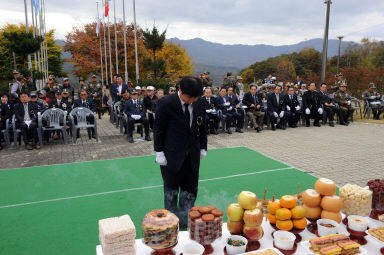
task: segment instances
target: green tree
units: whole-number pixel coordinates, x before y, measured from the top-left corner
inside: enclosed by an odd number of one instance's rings
[[[164,43],[166,36],[166,30],[165,30],[160,34],[155,25],[152,30],[146,29],[143,33],[144,44],[147,49],[152,51],[153,59],[148,59],[148,58],[144,60],[144,64],[147,68],[151,68],[154,72],[154,78],[157,79],[158,71],[165,71],[165,63],[164,59],[156,59],[156,52],[162,49],[164,45]]]

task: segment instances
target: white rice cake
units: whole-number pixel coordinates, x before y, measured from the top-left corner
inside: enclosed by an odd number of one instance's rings
[[[134,224],[129,216],[130,215],[126,215],[99,220],[99,236],[101,243],[113,243],[118,242],[121,240],[127,240],[134,241],[136,236],[136,230]]]
[[[135,247],[125,247],[115,248],[109,247],[111,248],[105,248],[104,246],[102,247],[103,253],[105,255],[134,255],[136,254]]]

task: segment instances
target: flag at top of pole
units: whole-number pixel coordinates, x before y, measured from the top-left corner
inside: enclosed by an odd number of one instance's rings
[[[108,17],[109,11],[109,2],[112,0],[105,0],[105,10],[104,14],[105,12],[105,17]]]
[[[35,12],[36,14],[35,15],[37,16],[39,9],[39,0],[33,0],[33,4],[35,8]]]
[[[100,20],[98,15],[97,20],[96,32],[97,36],[98,36],[100,32]]]

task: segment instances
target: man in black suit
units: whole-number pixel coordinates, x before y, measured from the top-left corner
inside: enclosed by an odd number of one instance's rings
[[[283,97],[280,93],[282,88],[280,85],[277,85],[274,90],[274,92],[270,93],[267,100],[267,113],[269,116],[271,123],[272,130],[275,131],[275,130],[277,126],[284,130],[286,129],[286,122],[288,118],[289,120],[290,114],[290,113],[284,110],[286,109]],[[277,119],[280,118],[280,121],[277,125]]]
[[[262,129],[264,118],[265,113],[263,112],[262,111],[262,102],[257,94],[257,89],[256,85],[251,85],[250,87],[250,91],[244,94],[244,98],[243,98],[242,102],[246,107],[247,105],[246,112],[246,113],[253,126],[255,130],[259,133]]]
[[[71,106],[67,99],[63,99],[62,95],[62,91],[60,89],[55,92],[55,94],[56,98],[53,100],[49,102],[49,108],[58,108],[64,111],[67,111],[68,114],[71,110]]]
[[[5,129],[6,129],[6,122],[7,120],[12,118],[12,116],[14,113],[14,107],[13,103],[9,102],[9,95],[5,92],[1,94],[0,99],[1,97],[0,106],[0,139],[3,139],[3,134],[1,131]],[[1,144],[1,140],[0,141],[0,150],[4,149],[3,148]]]
[[[296,80],[294,83],[294,85],[299,85],[299,88],[303,83],[304,85],[304,80],[303,82],[301,75],[297,75]]]
[[[330,97],[327,91],[327,85],[326,83],[322,83],[319,91],[318,91],[320,98],[320,99],[324,112],[329,120],[329,126],[334,127],[335,125],[334,117],[335,113],[339,115],[339,119],[341,120],[342,119],[340,116],[341,112],[340,111],[333,102],[333,101]],[[325,121],[326,123],[326,118]]]
[[[202,99],[204,103],[206,112],[206,118],[205,116],[206,122],[206,126],[207,134],[213,134],[217,135],[218,133],[217,131],[219,123],[219,119],[217,111],[216,98],[212,96],[212,88],[210,87],[206,87],[204,91],[204,95]]]
[[[217,107],[222,113],[222,117],[220,118],[225,118],[226,125],[227,131],[228,134],[232,134],[231,127],[231,125],[233,117],[233,112],[232,114],[233,107],[231,106],[231,102],[230,98],[227,97],[227,89],[223,87],[224,88],[220,88],[219,94],[216,98]],[[236,132],[239,132],[238,128],[236,128]]]
[[[83,89],[80,92],[80,98],[78,98],[75,102],[73,106],[73,108],[80,107],[88,108],[89,109],[94,113],[96,112],[96,106],[93,99],[88,97],[88,93],[87,90]],[[87,122],[93,124],[95,121],[94,115],[89,114],[86,118]],[[94,129],[92,128],[91,127],[92,134],[92,138],[96,138],[94,133]],[[74,121],[76,125],[77,124],[77,120],[75,115]],[[79,137],[79,128],[77,136]]]
[[[229,87],[227,91],[227,96],[230,100],[232,108],[233,108],[232,111],[233,117],[236,122],[236,132],[243,133],[243,131],[241,130],[244,124],[244,110],[239,106],[240,101],[236,95],[234,95],[234,91],[232,87]],[[245,93],[242,91],[241,89],[241,93]]]
[[[305,112],[306,126],[307,127],[311,126],[310,125],[310,119],[314,117],[314,126],[318,126],[319,127],[321,126],[319,122],[322,116],[323,112],[323,110],[321,101],[319,93],[315,90],[316,88],[316,83],[312,82],[309,87],[309,90],[304,93],[303,98],[303,108]]]
[[[131,99],[125,102],[124,112],[128,117],[127,121],[128,127],[127,133],[128,131],[129,142],[132,143],[134,142],[133,135],[133,128],[135,123],[139,123],[143,124],[145,131],[145,140],[147,141],[151,141],[151,139],[149,133],[149,124],[148,120],[146,116],[146,109],[143,102],[142,101],[138,99],[138,92],[135,90],[131,92]]]
[[[301,110],[300,104],[298,100],[297,96],[294,91],[294,88],[295,87],[291,86],[287,88],[287,93],[284,97],[284,102],[286,106],[286,110],[290,113],[290,116],[288,120],[288,123],[291,128],[296,128],[300,117],[302,113]]]
[[[161,168],[161,172],[164,184],[164,199],[165,209],[172,211],[179,217],[181,228],[186,228],[188,223],[188,213],[193,206],[197,196],[200,160],[206,156],[207,144],[207,138],[205,124],[205,111],[204,100],[200,98],[202,91],[202,81],[196,77],[186,76],[180,82],[178,93],[167,96],[158,101],[155,121],[154,126],[154,148],[156,152],[156,162],[160,164]]]
[[[152,86],[148,86],[147,89],[147,94],[144,98],[143,101],[146,111],[146,112],[148,115],[148,120],[150,128],[153,129],[154,115],[153,115],[156,102],[157,102],[157,97],[155,94],[155,88]]]
[[[123,92],[127,90],[129,91],[132,89],[129,89],[127,84],[123,83],[123,80],[121,75],[117,74],[116,77],[116,84],[113,84],[111,88],[111,92],[113,101],[115,103],[120,101],[122,97]]]
[[[20,102],[15,106],[15,110],[16,128],[21,130],[25,145],[28,150],[33,150],[33,142],[36,149],[40,149],[40,145],[38,141],[37,128],[37,113],[36,104],[30,101],[29,95],[25,92],[22,92],[19,96]]]

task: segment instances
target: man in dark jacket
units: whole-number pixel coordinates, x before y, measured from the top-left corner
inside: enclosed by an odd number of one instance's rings
[[[205,116],[206,122],[206,126],[207,134],[209,133],[217,135],[218,133],[217,131],[219,123],[219,119],[217,109],[216,99],[212,94],[212,89],[211,87],[207,87],[204,91],[204,96],[202,97],[202,101],[204,102],[206,113],[206,118]]]
[[[80,98],[78,98],[75,102],[73,106],[73,108],[80,107],[88,108],[89,109],[93,112],[95,113],[96,111],[96,106],[93,99],[88,97],[88,95],[87,90],[83,89],[80,92]],[[90,114],[86,117],[87,122],[93,124],[95,121],[95,119],[94,115]],[[94,130],[95,129],[91,128],[92,134],[92,138],[96,138],[95,135]],[[77,120],[78,119],[74,118],[75,125],[77,124]],[[77,135],[79,138],[79,129]]]
[[[334,121],[334,117],[335,113],[339,115],[339,120],[340,118],[340,112],[339,110],[333,102],[333,101],[330,97],[327,91],[327,85],[326,83],[322,83],[319,91],[318,91],[320,98],[320,99],[324,112],[323,114],[326,114],[327,118],[325,119],[325,123],[328,117],[329,121],[329,126],[333,127],[335,126]]]
[[[290,117],[289,118],[288,123],[291,128],[296,128],[300,117],[302,113],[301,110],[300,104],[298,100],[297,96],[294,92],[294,87],[292,87],[294,86],[288,87],[287,92],[284,97],[284,102],[286,106],[286,111],[290,113]]]
[[[20,102],[15,107],[15,116],[16,122],[15,124],[17,129],[20,129],[24,140],[25,145],[28,150],[32,150],[34,145],[36,149],[40,149],[40,144],[38,143],[37,126],[37,111],[36,104],[30,101],[29,95],[25,92],[22,92],[19,96]]]
[[[165,97],[158,102],[154,127],[154,148],[156,152],[156,162],[160,164],[162,177],[164,182],[164,197],[165,209],[169,210],[176,214],[179,218],[181,228],[186,228],[188,223],[188,213],[193,206],[197,196],[200,160],[206,156],[207,144],[207,140],[205,124],[205,109],[203,99],[199,99],[202,93],[202,83],[200,79],[196,77],[186,76],[180,82],[180,86],[177,94],[170,95]]]
[[[284,130],[286,129],[286,124],[287,118],[288,120],[290,116],[290,112],[285,111],[285,103],[283,97],[280,93],[282,89],[280,85],[277,85],[274,91],[268,95],[267,104],[267,111],[270,119],[271,125],[272,130],[275,131],[276,127],[279,127]],[[277,125],[277,121],[280,117],[280,121]]]
[[[223,87],[222,89],[221,87],[219,94],[216,98],[217,109],[221,110],[222,114],[221,118],[225,118],[227,132],[228,134],[232,134],[231,128],[231,124],[234,116],[233,115],[233,108],[231,105],[231,99],[227,97],[227,89]],[[237,127],[236,132],[239,132],[239,130]]]
[[[155,88],[152,86],[148,86],[147,89],[147,94],[144,98],[143,101],[146,111],[146,112],[148,115],[148,120],[150,128],[153,129],[154,115],[153,116],[155,105],[157,100],[157,96],[153,93],[155,93]]]
[[[242,102],[246,107],[247,105],[246,112],[246,113],[254,128],[258,133],[262,130],[265,113],[263,112],[262,111],[262,102],[257,94],[257,89],[256,85],[251,85],[250,87],[250,91],[244,94],[244,96]]]
[[[323,110],[321,100],[319,94],[315,89],[316,89],[316,83],[311,83],[309,87],[308,91],[305,92],[303,96],[303,110],[305,111],[306,127],[310,127],[310,119],[314,117],[314,126],[316,126],[320,127],[321,126],[319,122],[322,116],[323,112]]]
[[[14,105],[9,100],[9,95],[5,92],[1,94],[0,99],[1,97],[0,106],[0,139],[4,139],[3,138],[3,134],[1,131],[5,129],[6,129],[6,121],[11,119],[13,114],[14,114]],[[3,148],[1,144],[1,140],[0,141],[0,150],[4,149]]]

